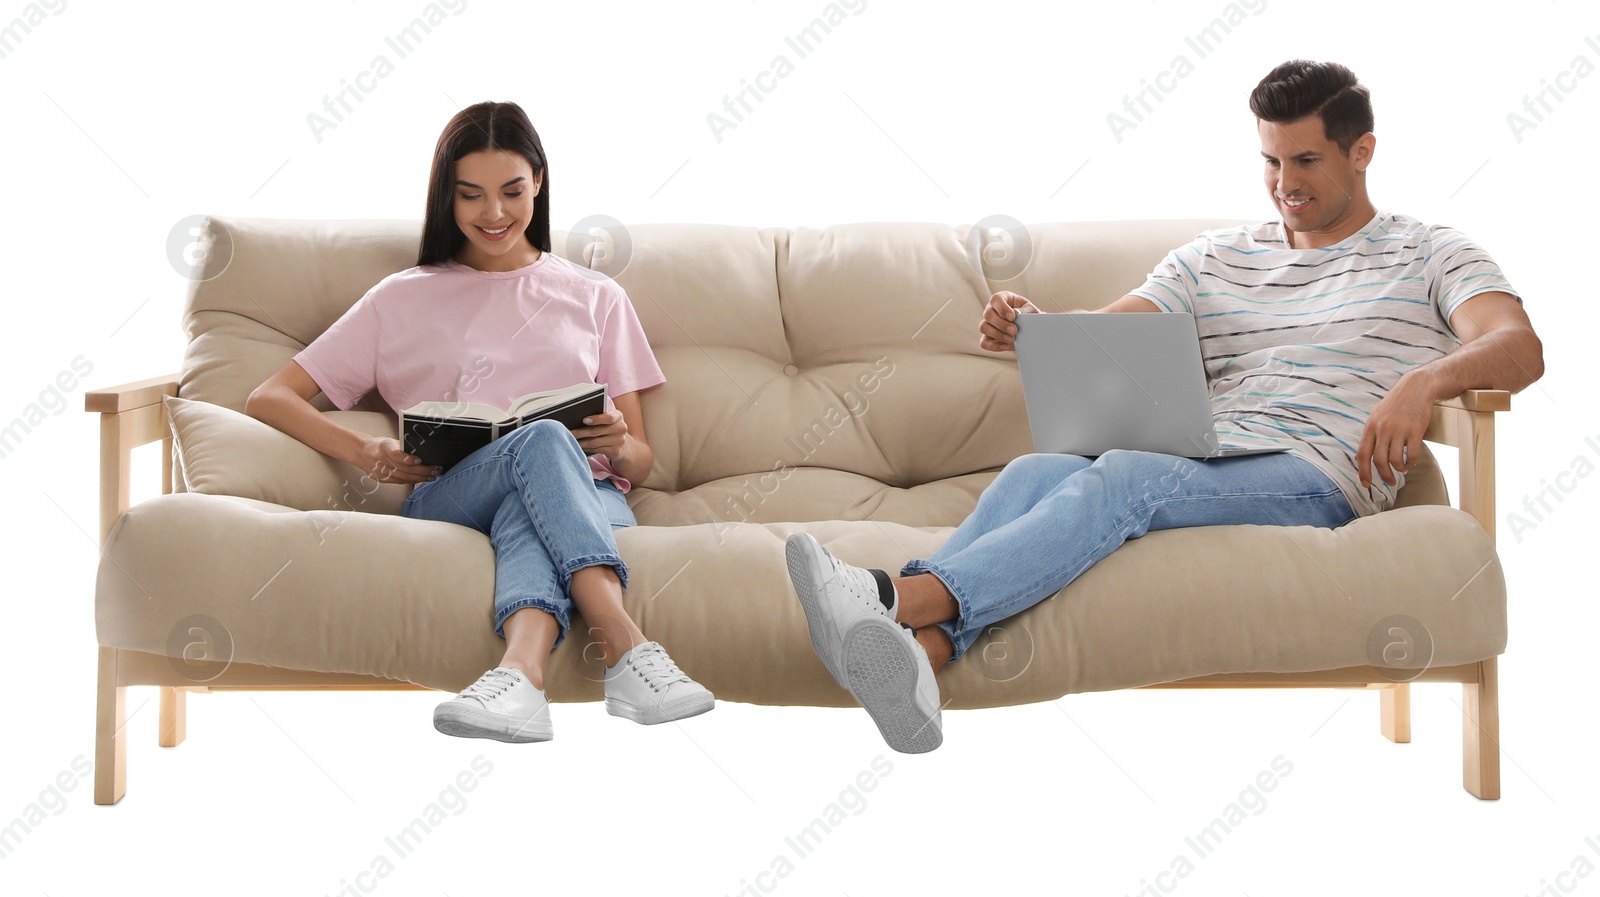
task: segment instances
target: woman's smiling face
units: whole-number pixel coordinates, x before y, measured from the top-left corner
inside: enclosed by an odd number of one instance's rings
[[[455,163],[455,180],[452,186],[454,217],[467,241],[455,258],[459,262],[484,271],[510,271],[530,264],[538,258],[539,252],[524,235],[533,216],[536,196],[540,188],[543,173],[534,174],[527,160],[520,154],[504,150],[484,150],[467,154]]]

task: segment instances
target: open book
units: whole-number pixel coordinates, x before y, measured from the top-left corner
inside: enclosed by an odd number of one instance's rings
[[[481,403],[455,402],[421,402],[399,413],[399,438],[406,452],[421,458],[423,463],[447,470],[476,450],[526,424],[543,419],[554,419],[570,429],[583,428],[583,417],[603,413],[606,384],[583,383],[560,389],[531,393],[518,398],[507,410]]]

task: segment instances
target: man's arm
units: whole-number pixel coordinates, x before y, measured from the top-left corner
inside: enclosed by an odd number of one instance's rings
[[[1009,291],[994,293],[986,307],[980,326],[980,348],[991,351],[1015,351],[1014,339],[1017,331],[1015,320],[1019,313],[1039,313],[1040,309],[1024,297]],[[1130,293],[1097,310],[1092,313],[1161,312],[1160,308],[1149,300]]]
[[[1544,371],[1542,344],[1520,302],[1505,292],[1486,292],[1473,297],[1460,305],[1450,318],[1450,325],[1464,344],[1445,357],[1423,366],[1418,372],[1426,371],[1435,384],[1437,399],[1447,399],[1473,388],[1488,388],[1519,392],[1540,378]]]
[[[1408,458],[1421,456],[1422,436],[1431,420],[1432,404],[1474,388],[1499,389],[1517,393],[1541,377],[1544,370],[1542,345],[1521,305],[1512,295],[1497,291],[1478,294],[1460,305],[1450,318],[1450,324],[1463,344],[1447,355],[1404,374],[1368,419],[1355,461],[1364,487],[1370,485],[1373,465],[1386,483],[1395,484],[1395,471],[1404,472]]]

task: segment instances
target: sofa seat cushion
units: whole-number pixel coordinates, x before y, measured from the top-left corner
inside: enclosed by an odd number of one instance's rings
[[[1360,519],[1338,529],[1225,526],[1155,532],[1128,543],[1055,596],[990,630],[968,655],[939,674],[942,695],[956,708],[1007,705],[1228,672],[1299,672],[1370,664],[1374,634],[1386,645],[1391,618],[1404,615],[1409,636],[1432,646],[1399,666],[1463,664],[1499,655],[1506,643],[1505,584],[1492,544],[1471,516],[1450,507],[1419,505]],[[99,644],[170,656],[196,614],[224,630],[235,662],[302,670],[366,674],[454,692],[498,662],[504,645],[491,631],[494,558],[488,538],[465,527],[380,514],[296,510],[245,498],[187,493],[156,497],[134,507],[118,521],[106,544],[99,570],[96,615]],[[724,700],[769,704],[840,706],[852,703],[815,657],[784,567],[784,539],[803,528],[848,562],[897,570],[905,560],[934,552],[953,529],[858,520],[809,523],[709,523],[686,526],[641,526],[619,531],[617,542],[633,576],[625,605],[646,634],[666,645],[680,665]],[[547,690],[554,701],[596,700],[602,696],[602,670],[577,626],[547,670]]]

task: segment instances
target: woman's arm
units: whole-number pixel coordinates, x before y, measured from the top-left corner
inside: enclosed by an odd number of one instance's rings
[[[419,459],[404,452],[398,439],[368,435],[339,425],[318,411],[309,401],[322,391],[313,378],[294,361],[290,361],[253,391],[247,400],[245,409],[248,414],[286,433],[320,452],[358,467],[378,482],[415,484],[435,479],[435,469],[421,464]]]
[[[647,478],[653,465],[653,452],[646,439],[642,416],[642,408],[636,391],[613,397],[615,410],[584,419],[592,425],[572,431],[586,453],[605,455],[619,474],[634,485],[641,485]]]

